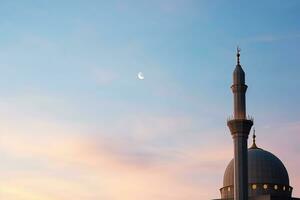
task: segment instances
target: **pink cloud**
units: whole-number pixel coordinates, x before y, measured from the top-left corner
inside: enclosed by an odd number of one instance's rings
[[[163,199],[204,199],[218,195],[218,185],[211,187],[216,184],[209,176],[214,176],[216,170],[223,170],[223,161],[230,157],[230,151],[225,151],[221,148],[207,147],[171,150],[167,152],[151,151],[154,157],[167,157],[172,158],[146,166],[137,161],[136,155],[128,153],[124,154],[128,149],[125,143],[118,143],[114,144],[113,140],[109,141],[110,146],[99,138],[97,139],[79,134],[70,127],[63,127],[50,123],[44,122],[42,126],[33,128],[31,133],[25,133],[17,127],[7,129],[1,137],[1,152],[20,166],[9,171],[1,172],[0,186],[2,187],[2,197],[6,199],[59,199],[94,199],[121,200],[144,199],[148,200]],[[34,167],[30,168],[26,167],[28,163]],[[34,132],[44,132],[38,135]],[[202,174],[206,179],[200,178]],[[196,180],[195,175],[199,176]]]
[[[138,199],[153,200],[162,199],[166,200],[205,199],[217,198],[226,166],[232,157],[232,147],[230,143],[207,136],[213,134],[204,129],[206,136],[198,137],[204,141],[195,142],[191,145],[188,141],[179,140],[181,145],[171,145],[167,143],[161,146],[157,146],[152,143],[163,134],[166,142],[171,138],[175,138],[182,134],[195,123],[193,119],[186,117],[152,116],[148,115],[137,118],[127,118],[117,127],[128,127],[128,133],[120,138],[120,134],[109,136],[103,133],[110,130],[100,129],[96,135],[90,134],[88,130],[71,124],[67,125],[46,119],[21,118],[17,116],[12,116],[1,119],[1,147],[0,151],[2,159],[6,159],[1,166],[0,174],[1,178],[0,183],[2,198],[10,200],[33,199],[75,200],[80,199],[126,200]],[[297,170],[299,162],[289,158],[297,157],[299,150],[299,123],[295,122],[262,130],[258,135],[258,145],[272,152],[285,162],[291,178],[291,183],[295,188],[295,196],[299,193],[297,189],[300,185],[298,179],[300,175]],[[264,131],[273,135],[267,140],[262,138]],[[292,137],[282,137],[287,134]],[[115,129],[117,133],[121,129]]]

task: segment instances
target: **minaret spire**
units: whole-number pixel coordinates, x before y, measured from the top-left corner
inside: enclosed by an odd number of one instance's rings
[[[256,142],[255,128],[254,126],[253,131],[253,145],[257,146],[256,145],[255,141]]]
[[[252,149],[257,149],[258,148],[256,144],[256,133],[255,135],[256,131],[254,126],[253,131],[252,140],[253,142],[251,147],[249,148]]]
[[[246,99],[245,95],[247,90],[247,86],[245,83],[245,73],[240,64],[240,49],[241,48],[237,47],[237,64],[233,73],[233,85],[231,86],[234,96],[234,118],[237,119],[242,119],[246,118]]]
[[[239,46],[237,46],[237,65],[240,65],[240,54],[241,48],[240,50]]]
[[[227,124],[231,132],[233,138],[234,148],[234,200],[248,200],[248,149],[247,142],[249,133],[254,122],[250,119],[247,119],[246,114],[246,96],[247,86],[245,83],[245,73],[242,68],[240,64],[240,50],[241,49],[237,48],[237,64],[234,70],[233,75],[233,84],[231,87],[233,93],[234,105],[234,111],[233,119],[229,120]]]

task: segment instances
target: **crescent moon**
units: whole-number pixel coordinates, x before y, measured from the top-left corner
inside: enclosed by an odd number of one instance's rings
[[[139,72],[137,76],[138,76],[138,79],[143,80],[145,78],[142,72]]]

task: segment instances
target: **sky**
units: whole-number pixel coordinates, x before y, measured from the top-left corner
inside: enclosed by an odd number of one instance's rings
[[[0,198],[7,200],[200,200],[218,198],[226,166],[233,157],[232,139],[225,120],[232,114],[232,94],[230,88],[232,81],[232,72],[236,64],[236,45],[241,47],[241,63],[246,73],[247,93],[247,113],[254,117],[258,146],[273,153],[281,159],[289,172],[290,183],[294,188],[293,196],[300,196],[299,146],[300,140],[300,92],[300,62],[299,58],[300,46],[300,0],[266,0],[262,1],[212,0],[112,0],[108,1],[58,0],[0,0]],[[145,75],[145,80],[136,79],[139,71]]]

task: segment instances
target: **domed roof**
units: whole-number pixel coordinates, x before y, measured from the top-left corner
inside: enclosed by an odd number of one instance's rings
[[[257,146],[253,146],[248,149],[248,180],[249,184],[252,183],[263,183],[285,185],[289,185],[289,178],[288,173],[285,167],[281,161],[276,156],[269,152],[262,149],[255,147]],[[223,187],[230,186],[234,186],[234,163],[233,158],[228,165],[225,171],[223,182]]]

